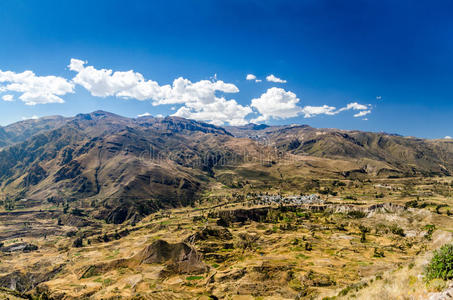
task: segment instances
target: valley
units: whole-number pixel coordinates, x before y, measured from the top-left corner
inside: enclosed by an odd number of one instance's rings
[[[434,250],[452,241],[453,146],[449,141],[425,140],[378,133],[349,132],[331,129],[316,129],[306,126],[256,126],[224,128],[181,118],[143,118],[131,119],[100,111],[71,118],[49,118],[34,121],[33,133],[25,122],[13,126],[29,133],[2,140],[5,146],[0,152],[0,195],[2,199],[0,214],[0,298],[11,299],[373,299],[423,299],[446,288],[446,284],[425,282],[424,269]]]

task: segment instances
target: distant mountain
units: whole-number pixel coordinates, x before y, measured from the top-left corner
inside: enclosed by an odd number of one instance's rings
[[[53,129],[63,125],[72,118],[65,118],[61,116],[51,116],[49,117],[45,117],[38,119],[31,119],[18,122],[12,124],[4,127],[0,127],[0,147],[2,147],[25,141],[32,136],[38,133]]]
[[[355,179],[368,177],[441,176],[450,175],[453,170],[453,142],[445,140],[426,140],[386,134],[330,129],[316,129],[306,125],[272,126],[251,124],[239,127],[221,127],[177,117],[158,118],[146,117],[133,119],[102,111],[97,111],[89,114],[80,114],[72,118],[50,117],[20,122],[0,128],[0,142],[3,148],[0,152],[0,197],[23,201],[29,207],[43,202],[82,208],[94,217],[115,223],[139,219],[153,211],[163,208],[191,205],[209,188],[225,187],[240,190],[245,186],[249,188],[278,188],[284,186],[296,192],[302,191],[313,178]]]
[[[428,140],[391,134],[341,130],[335,129],[316,129],[306,125],[298,126],[293,125],[289,126],[267,126],[262,129],[252,130],[248,127],[239,127],[229,128],[230,132],[239,137],[248,137],[277,148],[282,151],[288,152],[296,155],[311,156],[334,159],[360,160],[364,162],[364,172],[379,176],[437,176],[450,175],[453,169],[453,142],[448,140]]]

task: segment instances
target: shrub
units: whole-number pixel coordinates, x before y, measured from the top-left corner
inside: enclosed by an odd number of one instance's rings
[[[453,279],[453,244],[448,244],[450,245],[445,245],[435,252],[433,257],[425,271],[427,280],[430,280],[438,278],[440,279],[447,280]]]
[[[83,212],[82,210],[78,208],[74,208],[73,210],[72,208],[71,214],[77,216],[83,216]]]
[[[427,231],[424,237],[428,240],[431,240],[432,238],[432,236],[435,230],[435,225],[433,225],[429,224],[431,225],[426,225],[425,228]]]
[[[367,213],[362,211],[357,210],[353,210],[348,212],[348,216],[352,218],[357,219],[363,218],[367,216]]]
[[[384,252],[383,250],[380,250],[376,248],[374,248],[374,250],[373,257],[380,258],[385,257]]]
[[[72,237],[76,236],[77,232],[75,231],[68,231],[66,234],[67,237]]]
[[[419,204],[417,200],[413,200],[406,202],[405,205],[406,208],[416,208],[420,205]]]
[[[79,237],[75,239],[73,243],[73,247],[80,248],[78,247],[83,247],[83,239],[80,237]]]
[[[404,230],[397,225],[395,224],[393,224],[390,228],[391,232],[396,235],[398,235],[404,237],[405,235]]]

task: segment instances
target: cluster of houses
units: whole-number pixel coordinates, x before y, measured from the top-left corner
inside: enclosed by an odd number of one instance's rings
[[[295,195],[291,196],[271,195],[257,195],[261,205],[292,205],[315,204],[324,204],[324,200],[322,200],[319,196],[315,194],[309,195]]]

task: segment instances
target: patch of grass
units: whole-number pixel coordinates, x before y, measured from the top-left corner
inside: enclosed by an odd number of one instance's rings
[[[427,287],[429,291],[436,292],[440,292],[444,290],[447,286],[447,282],[441,279],[433,279],[427,283]]]
[[[119,253],[119,250],[117,249],[113,251],[111,255],[107,256],[106,259],[112,259],[116,257]]]
[[[205,277],[203,276],[190,276],[186,277],[186,280],[190,281],[199,280],[203,279]]]
[[[99,277],[95,279],[94,282],[101,283],[103,282],[102,278],[100,277]]]
[[[303,251],[305,250],[304,247],[300,246],[294,246],[296,247],[291,247],[290,249],[291,251],[300,252],[298,251]]]
[[[353,284],[348,286],[339,292],[338,296],[345,296],[349,294],[352,291],[358,292],[361,289],[368,286],[368,283],[364,282],[358,282],[360,283]]]
[[[296,258],[301,259],[309,259],[310,257],[303,254],[298,254],[297,253]]]
[[[89,278],[94,276],[99,275],[98,272],[95,265],[94,267],[93,265],[91,266],[85,271],[81,277],[82,278]]]

